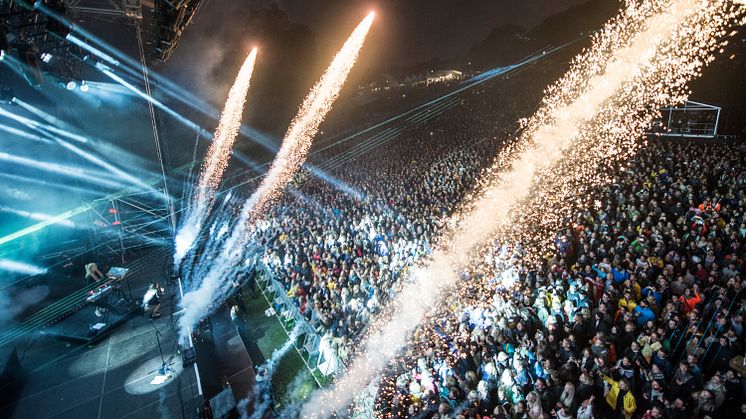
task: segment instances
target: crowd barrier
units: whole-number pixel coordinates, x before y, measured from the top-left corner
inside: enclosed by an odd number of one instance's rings
[[[259,283],[265,296],[283,325],[288,334],[292,339],[293,333],[297,337],[294,343],[296,349],[304,359],[308,368],[312,374],[317,371],[325,377],[333,377],[344,373],[345,367],[333,350],[327,339],[322,336],[300,312],[283,286],[274,276],[272,272],[263,261],[256,265],[262,279]],[[290,323],[293,327],[286,327]]]

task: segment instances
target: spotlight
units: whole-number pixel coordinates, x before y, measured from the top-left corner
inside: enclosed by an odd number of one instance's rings
[[[45,63],[50,63],[53,58],[53,55],[45,52],[46,53],[42,53],[41,58],[41,60]]]
[[[68,81],[65,86],[67,90],[71,91],[77,88],[78,85],[76,81],[72,80],[70,81]]]
[[[88,92],[90,90],[90,86],[88,85],[86,81],[82,81],[80,87],[80,91],[84,93]]]
[[[9,85],[2,85],[4,86],[0,86],[0,103],[11,104],[13,104],[14,94],[12,87]]]

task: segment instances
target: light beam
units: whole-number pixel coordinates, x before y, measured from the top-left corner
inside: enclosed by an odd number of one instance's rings
[[[6,259],[0,259],[0,269],[5,271],[20,274],[29,275],[41,275],[46,273],[48,269],[41,267],[23,262]]]

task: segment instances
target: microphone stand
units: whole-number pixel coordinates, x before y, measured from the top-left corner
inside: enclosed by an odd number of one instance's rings
[[[154,329],[156,333],[157,344],[158,346],[160,358],[162,362],[161,367],[156,370],[160,375],[165,375],[169,372],[173,372],[173,369],[169,365],[165,359],[163,354],[161,342],[160,337],[161,337],[161,333],[154,323],[152,319],[150,319],[150,323]]]

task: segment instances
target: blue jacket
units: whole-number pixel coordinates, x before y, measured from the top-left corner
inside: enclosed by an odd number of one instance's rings
[[[634,313],[638,314],[636,321],[637,325],[641,327],[647,322],[655,320],[655,315],[653,311],[648,307],[642,307],[639,305],[637,305],[634,310]]]
[[[613,278],[615,283],[621,283],[629,279],[630,275],[629,271],[625,270],[618,270],[618,269],[614,267],[612,268],[612,272]]]

